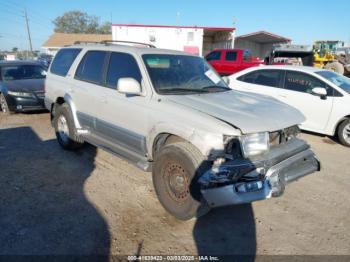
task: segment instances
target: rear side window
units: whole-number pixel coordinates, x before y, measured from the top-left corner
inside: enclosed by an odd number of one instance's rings
[[[102,51],[88,51],[80,63],[76,72],[75,77],[77,79],[89,82],[98,83],[102,83],[104,65],[107,53],[108,52]]]
[[[230,52],[226,52],[225,59],[225,60],[230,61],[236,61],[237,59],[237,52],[233,51],[228,51]]]
[[[279,85],[283,71],[281,70],[258,70],[239,77],[238,80],[248,83],[273,87],[279,87]]]
[[[220,60],[221,55],[221,51],[215,51],[207,55],[206,59],[207,61]]]
[[[121,78],[130,77],[128,78],[133,78],[139,82],[141,85],[141,74],[138,66],[136,61],[132,55],[124,53],[120,53],[115,52],[111,53],[109,65],[107,73],[107,86],[112,88],[116,88],[118,80]]]
[[[59,50],[54,59],[51,66],[50,71],[51,73],[62,76],[66,76],[72,64],[79,53],[80,53],[81,49],[74,48],[71,48],[67,49],[63,49]]]

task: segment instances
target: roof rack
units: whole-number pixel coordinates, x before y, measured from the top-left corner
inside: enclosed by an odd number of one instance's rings
[[[113,40],[104,40],[100,42],[100,43],[104,44],[112,43],[116,43],[133,44],[147,46],[150,48],[157,48],[154,45],[146,43],[139,42],[129,41]]]
[[[79,44],[98,44],[101,42],[91,41],[76,41],[72,44],[76,45]]]

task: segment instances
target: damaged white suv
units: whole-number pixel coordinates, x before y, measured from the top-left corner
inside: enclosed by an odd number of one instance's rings
[[[303,176],[318,171],[321,165],[308,145],[297,137],[299,130],[297,125],[304,121],[304,117],[295,109],[274,99],[259,95],[245,93],[231,90],[202,58],[181,52],[136,46],[119,45],[107,42],[99,44],[82,43],[61,49],[55,57],[47,74],[45,104],[50,111],[59,144],[65,149],[75,149],[88,142],[125,158],[145,171],[152,171],[155,190],[160,201],[166,210],[176,217],[184,220],[203,214],[212,207],[253,202],[282,194],[286,184]]]

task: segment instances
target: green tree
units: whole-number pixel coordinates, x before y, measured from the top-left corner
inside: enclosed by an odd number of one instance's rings
[[[12,52],[17,52],[18,50],[18,48],[17,47],[13,47],[12,50]]]
[[[109,22],[104,22],[104,23],[100,25],[98,29],[98,33],[103,34],[111,34],[111,23]]]
[[[61,16],[57,17],[53,22],[55,27],[53,31],[61,33],[88,33],[92,34],[95,33],[106,34],[110,34],[111,30],[110,23],[105,23],[99,26],[99,18],[95,16],[89,15],[85,12],[80,11],[77,10],[73,11],[66,12]]]

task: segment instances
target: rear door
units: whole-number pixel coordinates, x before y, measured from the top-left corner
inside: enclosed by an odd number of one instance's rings
[[[271,96],[275,98],[280,99],[281,94],[281,90],[280,88],[282,84],[284,72],[283,70],[267,69],[261,69],[248,73],[237,78],[237,81],[235,81],[230,85],[233,89],[255,93]]]
[[[100,109],[104,102],[106,96],[104,92],[104,88],[102,87],[108,55],[108,51],[90,50],[85,53],[85,54],[79,64],[75,73],[73,86],[72,84],[70,92],[76,107],[77,116],[82,127],[91,131],[92,132],[96,132],[96,119],[101,118],[102,113]]]
[[[333,89],[324,82],[317,78],[309,74],[302,72],[287,70],[285,75],[283,87],[280,94],[280,100],[296,108],[302,112],[306,118],[306,121],[301,126],[303,129],[311,131],[320,132],[324,130],[326,126],[330,116],[333,104]],[[312,89],[316,87],[321,87],[326,88],[328,93],[326,97],[321,97],[312,93]]]

